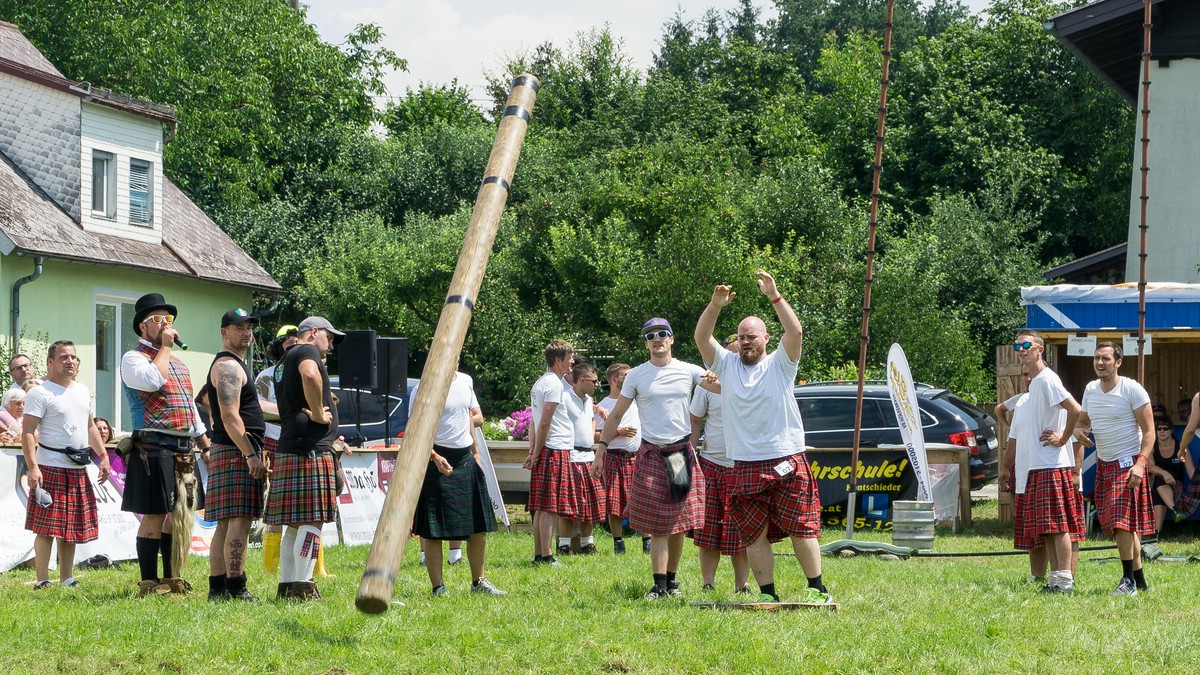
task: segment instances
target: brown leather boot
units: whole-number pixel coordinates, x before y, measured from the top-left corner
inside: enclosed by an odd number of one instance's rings
[[[164,595],[170,592],[170,587],[158,580],[144,580],[139,582],[139,597],[144,597],[148,595]]]
[[[322,599],[315,582],[309,581],[301,581],[299,582],[292,582],[286,592],[285,599],[294,600],[303,602]]]
[[[162,584],[166,586],[170,594],[186,595],[190,592],[191,588],[189,583],[183,579],[178,577],[171,577],[162,579]]]

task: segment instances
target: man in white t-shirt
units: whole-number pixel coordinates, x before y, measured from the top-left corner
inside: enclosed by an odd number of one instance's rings
[[[573,445],[569,454],[570,484],[565,491],[572,506],[570,516],[559,519],[559,554],[568,556],[571,552],[571,533],[578,530],[580,537],[580,554],[591,555],[597,552],[594,542],[594,525],[604,519],[606,498],[603,475],[594,475],[589,468],[594,461],[595,417],[594,403],[592,398],[597,382],[597,375],[594,367],[585,360],[577,358],[571,372],[572,387],[567,390],[564,399],[574,430]]]
[[[734,461],[727,454],[724,429],[725,425],[721,394],[702,387],[696,387],[689,409],[692,426],[691,444],[698,449],[699,461],[706,485],[705,526],[698,530],[693,530],[690,534],[699,551],[700,565],[704,591],[715,591],[715,574],[722,554],[729,556],[734,570],[735,590],[740,593],[751,592],[748,584],[749,566],[745,545],[736,526],[731,519],[726,505],[733,478]],[[726,343],[725,350],[735,351],[738,343],[735,335]],[[703,427],[704,443],[700,444],[700,434]]]
[[[633,476],[633,459],[641,443],[640,420],[636,402],[631,402],[624,415],[619,419],[613,418],[613,424],[617,425],[617,431],[607,449],[604,470],[606,501],[609,528],[613,536],[614,555],[625,554],[623,519],[628,518],[628,505]],[[623,363],[613,363],[606,370],[606,377],[609,387],[609,396],[596,404],[596,417],[597,441],[608,423],[608,419],[617,402],[620,391],[630,367]],[[643,549],[647,554],[650,550],[650,537],[643,535]]]
[[[531,389],[531,411],[532,415],[529,453],[522,466],[531,471],[529,508],[533,515],[535,553],[533,563],[539,565],[559,566],[558,562],[552,553],[552,531],[556,516],[570,514],[570,506],[564,498],[563,488],[569,484],[569,454],[574,442],[574,427],[564,403],[565,392],[563,381],[572,361],[573,345],[561,340],[552,340],[544,350],[547,370],[537,381]]]
[[[266,355],[272,364],[257,375],[255,385],[260,407],[268,420],[266,424],[263,453],[268,467],[274,462],[275,453],[278,448],[281,429],[275,392],[274,374],[287,349],[296,344],[298,328],[294,325],[285,325],[278,329],[276,336],[266,348]],[[283,528],[279,525],[269,525],[263,535],[263,567],[266,572],[273,575],[278,574],[280,546]],[[322,568],[319,562],[318,569]]]
[[[1048,367],[1043,359],[1044,341],[1036,331],[1024,330],[1017,334],[1014,349],[1025,374],[1031,378],[1026,401],[1014,411],[1011,434],[1016,439],[1016,452],[1006,459],[1001,483],[1014,485],[1020,511],[1015,517],[1015,544],[1027,550],[1035,548],[1039,540],[1044,541],[1050,569],[1044,592],[1074,592],[1074,575],[1071,565],[1071,534],[1080,534],[1079,502],[1076,491],[1076,469],[1081,463],[1070,437],[1079,416],[1079,405],[1062,384],[1057,374]]]
[[[98,537],[98,519],[94,493],[85,467],[91,462],[89,449],[100,458],[99,480],[102,484],[109,475],[109,459],[94,422],[89,391],[84,384],[73,381],[78,372],[79,361],[72,341],[60,340],[49,346],[47,362],[47,379],[30,390],[26,398],[22,447],[27,468],[30,494],[25,528],[37,534],[34,545],[37,579],[34,590],[50,587],[48,572],[51,547],[57,540],[60,580],[64,586],[73,587],[79,585],[72,575],[76,544],[91,541]],[[51,504],[40,503],[36,497],[39,489],[50,495]]]
[[[690,424],[687,408],[691,395],[704,373],[703,368],[674,359],[672,352],[674,332],[666,318],[654,317],[645,322],[641,331],[651,359],[629,371],[611,416],[621,420],[632,403],[637,403],[642,425],[642,442],[634,459],[633,482],[629,505],[630,526],[650,536],[653,585],[644,598],[651,600],[683,595],[676,577],[686,532],[703,526],[705,494],[703,479],[694,450],[689,442]],[[596,458],[593,464],[594,475],[603,475],[606,451],[617,435],[618,426],[606,425],[596,446]]]
[[[725,417],[725,438],[728,455],[734,460],[734,472],[729,501],[730,514],[746,544],[749,561],[764,602],[779,602],[775,587],[773,543],[788,537],[808,583],[800,601],[811,603],[827,603],[832,601],[823,581],[819,542],[821,510],[817,486],[806,458],[803,425],[793,391],[803,342],[803,329],[797,315],[779,292],[772,275],[761,269],[756,272],[758,289],[770,302],[784,331],[777,350],[766,353],[769,338],[764,321],[756,316],[745,317],[737,327],[738,353],[723,350],[712,334],[721,310],[737,296],[730,285],[717,285],[695,328],[695,339],[702,356],[721,381],[721,394]]]
[[[1141,537],[1155,533],[1150,480],[1146,480],[1146,469],[1153,451],[1155,434],[1149,395],[1139,382],[1117,375],[1123,358],[1120,345],[1106,341],[1097,344],[1093,360],[1094,369],[1099,379],[1088,383],[1083,396],[1080,427],[1090,428],[1095,439],[1097,466],[1093,497],[1103,532],[1115,538],[1123,567],[1122,576],[1112,595],[1133,595],[1147,589],[1141,562]],[[1084,429],[1078,431],[1082,443],[1091,444]]]

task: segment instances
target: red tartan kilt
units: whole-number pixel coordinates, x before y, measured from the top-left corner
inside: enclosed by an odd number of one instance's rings
[[[1081,539],[1083,534],[1083,520],[1078,512],[1082,506],[1078,499],[1072,469],[1068,467],[1031,470],[1028,475],[1025,492],[1020,501],[1020,520],[1015,522],[1014,546],[1021,550],[1033,550],[1044,544],[1044,535],[1066,533],[1074,540]]]
[[[1073,543],[1079,543],[1085,540],[1087,529],[1086,519],[1087,513],[1087,507],[1083,492],[1076,490],[1074,494],[1076,505],[1076,518],[1075,527],[1072,529],[1070,538]]]
[[[1045,543],[1044,536],[1045,532],[1039,533],[1037,529],[1038,519],[1033,507],[1034,500],[1025,498],[1032,493],[1028,484],[1025,494],[1014,494],[1014,548],[1018,550],[1031,551],[1042,547]],[[1085,514],[1086,510],[1082,494],[1074,490],[1074,477],[1071,481],[1072,486],[1071,493],[1074,504],[1072,511],[1071,523],[1068,527],[1071,542],[1082,542],[1085,538],[1086,531]]]
[[[308,456],[279,452],[274,463],[269,495],[263,520],[267,525],[288,525],[305,523],[330,522],[336,519],[335,469],[332,455],[327,452],[318,453],[312,460]]]
[[[605,475],[606,507],[607,515],[623,518],[628,517],[628,506],[633,478],[633,468],[635,454],[617,450],[610,450],[605,453],[604,466]]]
[[[51,496],[54,504],[48,508],[39,507],[30,494],[28,501],[25,528],[39,535],[60,538],[72,543],[84,543],[98,539],[98,519],[94,493],[85,468],[71,469],[41,466],[42,486]]]
[[[1152,500],[1150,492],[1150,480],[1143,479],[1136,488],[1129,488],[1127,482],[1130,469],[1121,469],[1118,461],[1109,462],[1097,460],[1096,482],[1093,496],[1102,529],[1106,536],[1110,536],[1118,529],[1136,533],[1142,536],[1149,536],[1155,534]]]
[[[215,521],[238,517],[259,518],[263,511],[263,481],[251,477],[247,463],[236,446],[213,443],[209,453],[209,472],[205,495],[205,520]]]
[[[705,523],[703,527],[689,533],[697,547],[712,550],[716,550],[725,555],[734,556],[744,554],[746,549],[736,526],[729,517],[727,505],[729,492],[733,476],[733,469],[722,466],[701,456],[699,460],[705,481],[706,498],[705,505]]]
[[[278,448],[279,443],[278,438],[264,437],[263,444],[263,455],[264,463],[269,467],[273,461]]]
[[[704,524],[705,487],[702,473],[693,448],[685,441],[677,444],[658,445],[643,441],[634,460],[632,485],[628,509],[629,525],[644,535],[667,535],[702,528]],[[671,451],[683,448],[692,455],[691,489],[682,501],[676,502],[671,500],[666,470],[662,456],[663,451]]]
[[[569,450],[544,448],[540,454],[537,462],[531,470],[529,504],[529,511],[557,514],[565,517],[573,508],[569,498],[571,480],[569,456]]]
[[[748,545],[757,539],[766,529],[769,542],[779,541],[788,536],[816,539],[819,535],[821,510],[818,490],[804,452],[785,457],[758,461],[735,463],[728,502],[730,519],[737,527],[743,541]],[[781,478],[774,468],[786,460],[795,470]]]
[[[600,478],[592,476],[590,470],[591,462],[570,462],[571,481],[570,496],[572,514],[565,516],[571,520],[583,523],[599,523],[606,515],[605,505],[606,499],[606,494],[603,482]]]

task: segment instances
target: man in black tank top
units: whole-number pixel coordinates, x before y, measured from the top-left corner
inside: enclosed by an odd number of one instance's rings
[[[216,355],[208,374],[208,401],[212,416],[212,443],[209,455],[209,477],[206,498],[205,517],[218,523],[211,545],[209,600],[235,599],[253,601],[258,599],[247,591],[245,560],[252,521],[261,515],[263,508],[263,482],[268,472],[263,462],[261,452],[265,423],[250,371],[244,360],[259,320],[241,308],[227,311],[221,319],[222,350]]]

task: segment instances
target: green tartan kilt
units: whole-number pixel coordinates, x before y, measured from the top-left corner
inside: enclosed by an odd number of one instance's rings
[[[434,450],[451,464],[453,470],[449,476],[442,475],[431,460],[427,469],[415,512],[413,532],[426,539],[441,540],[467,539],[473,534],[497,531],[497,525],[482,470],[475,461],[471,447],[459,448],[447,448],[435,445]]]

